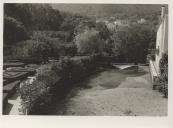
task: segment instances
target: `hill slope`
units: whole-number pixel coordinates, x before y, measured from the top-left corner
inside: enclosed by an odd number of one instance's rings
[[[123,13],[127,15],[128,16],[134,15],[135,14],[139,15],[143,15],[155,13],[159,14],[161,10],[161,5],[156,4],[154,5],[149,4],[151,5],[142,4],[144,5],[134,4],[52,4],[51,6],[55,9],[59,9],[61,11],[76,13],[82,14],[85,15],[92,15],[99,16],[112,15],[118,13]]]

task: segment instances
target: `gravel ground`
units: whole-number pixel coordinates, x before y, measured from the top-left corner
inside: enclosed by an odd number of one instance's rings
[[[168,101],[165,97],[164,99],[162,94],[152,89],[149,71],[147,66],[142,66],[143,71],[141,72],[118,71],[113,69],[104,71],[97,75],[91,78],[86,82],[87,88],[77,88],[72,91],[65,100],[60,103],[54,103],[54,110],[53,114],[58,115],[72,115],[87,116],[91,115],[102,116],[167,116],[167,105]]]

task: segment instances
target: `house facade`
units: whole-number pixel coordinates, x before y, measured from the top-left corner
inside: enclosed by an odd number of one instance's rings
[[[165,7],[162,7],[160,22],[157,32],[156,41],[156,45],[155,60],[150,60],[150,69],[153,85],[156,85],[158,79],[157,79],[160,74],[160,70],[159,65],[160,59],[161,59],[163,54],[166,53],[168,53],[168,14],[167,16]]]
[[[159,73],[159,62],[161,58],[163,53],[168,53],[168,16],[169,15],[165,14],[165,7],[162,7],[161,22],[157,32],[156,45],[156,52],[155,56],[156,68],[158,75]]]

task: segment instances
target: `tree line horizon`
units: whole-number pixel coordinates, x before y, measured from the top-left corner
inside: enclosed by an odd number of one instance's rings
[[[130,22],[128,26],[120,26],[114,31],[109,30],[105,23],[103,22],[96,23],[94,19],[83,15],[77,14],[73,14],[69,12],[63,12],[53,8],[48,4],[4,4],[4,32],[3,36],[4,40],[3,45],[4,56],[4,60],[13,59],[20,59],[39,60],[45,62],[49,59],[59,59],[60,56],[64,56],[89,55],[98,54],[102,56],[114,56],[117,62],[127,62],[142,63],[146,63],[146,59],[151,49],[155,49],[155,42],[157,27],[159,20],[158,15],[160,14],[152,12],[150,18],[145,23],[141,24],[133,22]],[[141,17],[140,14],[135,14],[130,17],[126,17],[133,20],[130,21],[136,21],[137,18]],[[145,19],[145,15],[143,14],[143,15]]]

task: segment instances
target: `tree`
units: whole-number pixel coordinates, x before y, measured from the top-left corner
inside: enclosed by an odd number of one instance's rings
[[[96,24],[96,29],[99,33],[100,38],[104,39],[105,40],[109,38],[110,34],[110,33],[105,23],[101,22],[100,22]]]
[[[48,4],[35,4],[30,6],[32,6],[31,15],[32,15],[32,19],[34,27],[33,29],[38,30],[59,30],[59,28],[62,22],[62,18],[60,12],[57,10],[52,9],[52,7]]]
[[[89,30],[87,30],[84,32],[80,34],[75,37],[75,42],[77,46],[78,50],[79,53],[86,54],[99,54],[103,53],[103,50],[105,45],[103,40],[99,38],[98,31],[97,31],[93,29]]]
[[[69,42],[65,44],[61,44],[60,46],[59,53],[61,56],[75,56],[77,53],[77,48],[75,44],[73,43],[69,43]]]
[[[114,50],[123,60],[127,62],[131,62],[138,63],[138,62],[145,63],[146,59],[146,57],[148,53],[149,44],[155,39],[155,33],[153,28],[155,27],[148,23],[144,24],[134,24],[128,27],[124,27],[119,29],[113,36],[114,46]]]
[[[21,4],[8,3],[4,4],[4,14],[8,16],[12,17],[23,23],[27,30],[59,30],[60,25],[62,22],[62,18],[60,13],[58,10],[54,10],[49,4]]]
[[[23,58],[23,59],[27,59],[41,61],[45,63],[48,61],[49,57],[52,57],[52,53],[56,47],[56,45],[55,44],[51,44],[44,42],[37,41],[33,40],[26,40],[26,41],[18,43],[17,47],[16,54],[18,54],[20,59]],[[57,56],[58,56],[58,52],[57,54],[53,54]]]
[[[4,19],[4,43],[9,44],[13,44],[13,46],[16,42],[21,41],[27,39],[28,35],[27,37],[27,33],[26,30],[23,24],[19,21],[11,17],[5,16]]]
[[[32,17],[31,12],[32,8],[31,4],[19,4],[9,3],[5,3],[4,6],[4,14],[8,16],[12,17],[19,21],[23,23],[26,28],[28,28],[32,26],[33,25],[32,22]]]

